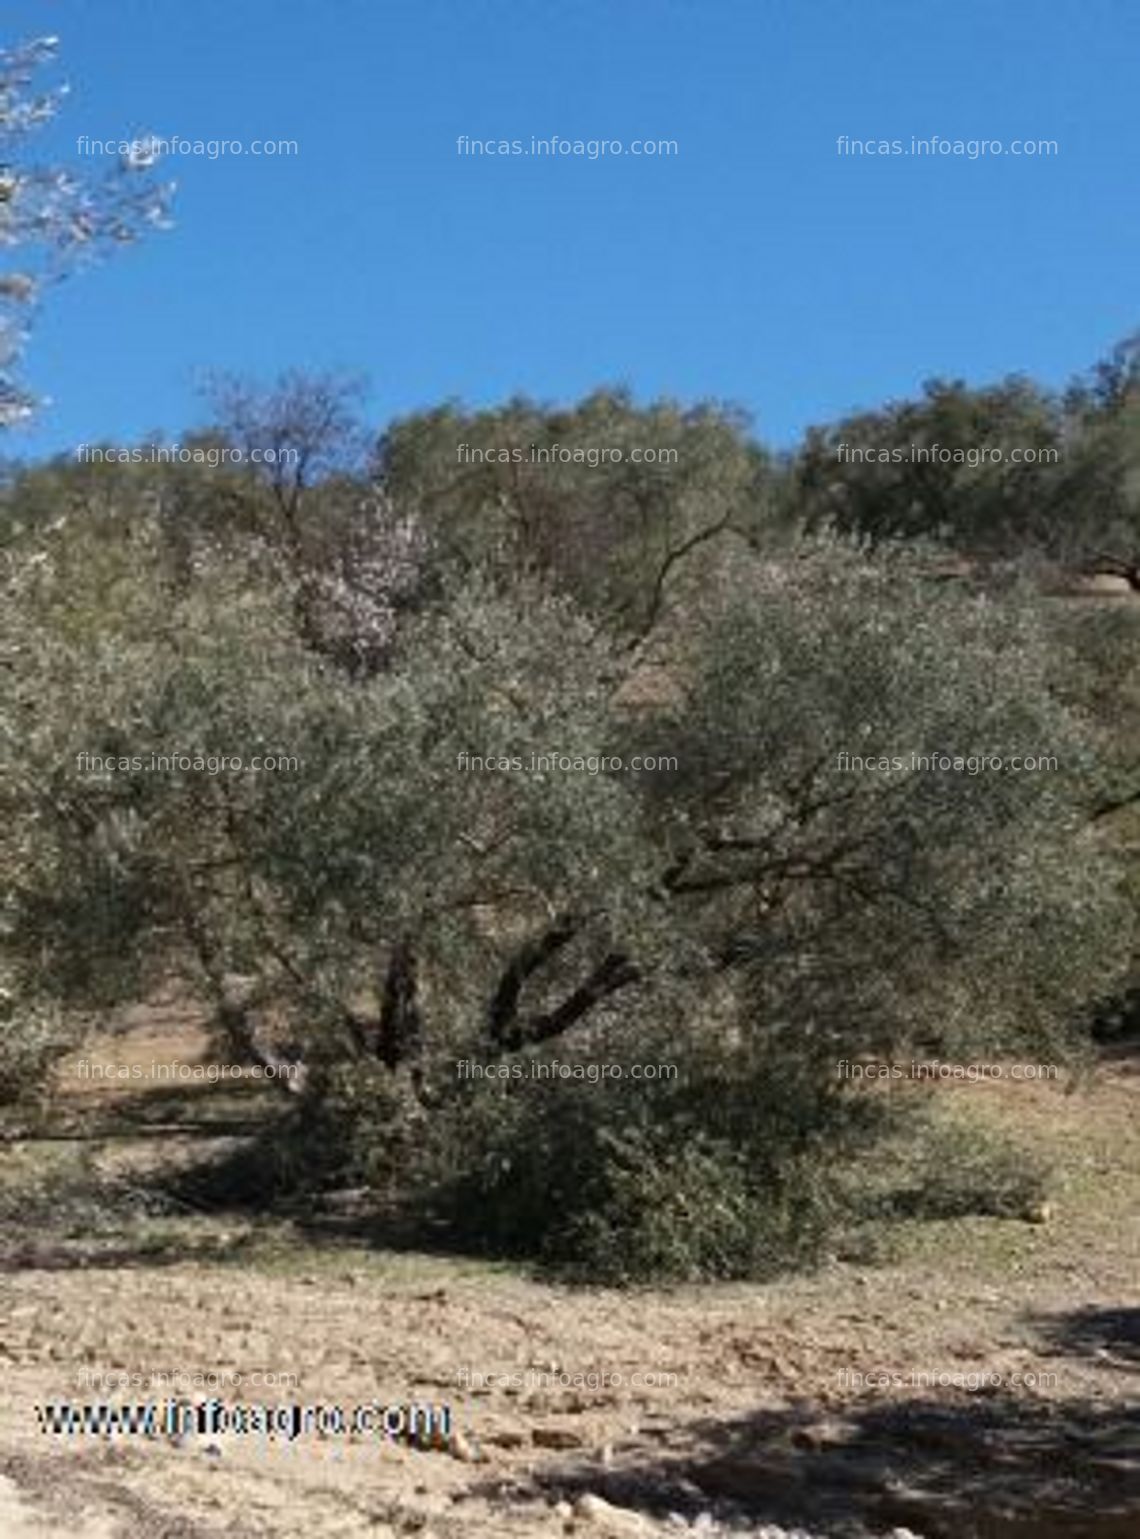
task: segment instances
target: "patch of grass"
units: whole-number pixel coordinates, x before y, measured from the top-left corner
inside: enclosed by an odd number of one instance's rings
[[[843,1177],[850,1220],[839,1249],[844,1258],[875,1262],[895,1260],[916,1247],[926,1249],[933,1236],[920,1237],[923,1228],[977,1220],[1033,1220],[1039,1216],[1059,1176],[1054,1162],[991,1124],[985,1116],[941,1103],[910,1125],[906,1134],[893,1137],[870,1156],[855,1163]]]

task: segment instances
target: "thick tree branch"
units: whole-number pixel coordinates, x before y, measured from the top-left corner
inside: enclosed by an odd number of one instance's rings
[[[703,543],[727,531],[739,533],[731,524],[731,510],[714,523],[698,531],[667,552],[656,574],[647,614],[629,645],[630,650],[636,649],[650,635],[657,623],[664,601],[665,588],[669,577],[675,566]]]
[[[1090,821],[1096,821],[1126,808],[1140,804],[1140,787],[1118,796],[1108,798],[1095,805],[1089,813]]]
[[[577,989],[553,1010],[531,1017],[524,1031],[516,1027],[503,1045],[511,1051],[529,1045],[536,1045],[560,1035],[590,1012],[606,998],[640,979],[640,969],[623,953],[610,953]]]
[[[543,935],[529,941],[520,948],[502,976],[491,999],[487,1019],[489,1040],[497,1048],[503,1049],[516,1019],[521,992],[527,980],[571,940],[582,922],[571,915],[561,915]]]
[[[423,1025],[418,1000],[418,981],[416,959],[409,940],[405,937],[394,945],[387,965],[382,996],[377,1044],[377,1056],[391,1070],[419,1054],[423,1040]]]

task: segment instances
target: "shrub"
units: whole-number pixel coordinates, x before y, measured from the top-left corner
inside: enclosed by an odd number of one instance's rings
[[[942,1113],[911,1120],[907,1138],[890,1151],[884,1150],[884,1163],[879,1166],[878,1191],[864,1200],[863,1209],[869,1217],[886,1218],[951,1219],[972,1216],[1024,1219],[1031,1216],[1047,1195],[1053,1173],[1048,1159],[1015,1143],[993,1129],[965,1123]]]

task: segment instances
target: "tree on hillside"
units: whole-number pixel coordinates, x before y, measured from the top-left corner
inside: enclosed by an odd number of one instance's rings
[[[130,159],[105,176],[89,176],[61,166],[37,163],[28,152],[28,139],[57,115],[67,88],[37,88],[39,73],[55,58],[56,39],[44,38],[0,54],[0,432],[30,417],[37,402],[18,374],[29,324],[44,290],[83,262],[136,239],[144,228],[165,224],[170,192]],[[0,950],[0,1095],[19,1092],[67,1041],[67,1027],[56,1005],[41,991],[21,992],[11,986],[10,953]],[[6,630],[0,649],[0,675],[5,679],[4,706],[0,714],[0,784],[6,801],[20,781],[12,763],[12,747],[27,730],[32,703],[9,688],[28,656],[17,633]],[[4,518],[3,610],[10,616],[20,613],[30,574],[25,558],[12,548],[11,536],[20,537],[21,520]],[[35,830],[26,828],[16,865],[0,858],[0,885],[5,893],[36,846]],[[0,908],[0,940],[6,940],[7,898]]]
[[[993,389],[973,390],[960,381],[930,381],[921,398],[848,418],[829,428],[811,430],[796,463],[796,478],[808,520],[876,540],[921,538],[943,540],[958,548],[985,554],[1004,553],[1034,538],[1043,515],[1042,485],[1048,485],[1039,464],[1016,464],[1010,457],[1014,451],[1053,454],[1061,442],[1061,419],[1054,403],[1028,382],[1014,378]]]
[[[1124,343],[1084,381],[1078,381],[1060,398],[1016,377],[995,387],[972,389],[961,382],[931,381],[920,399],[853,416],[827,428],[811,430],[792,464],[790,498],[809,527],[829,526],[874,542],[900,538],[932,540],[982,559],[1047,561],[1068,569],[1119,571],[1140,585],[1140,349],[1134,339]]]
[[[220,517],[230,524],[227,534],[252,537],[290,594],[298,633],[309,648],[355,677],[367,676],[386,665],[401,613],[416,606],[428,582],[425,564],[427,540],[415,504],[405,500],[399,510],[367,466],[368,437],[359,416],[365,381],[359,377],[289,370],[268,388],[234,376],[217,376],[207,391],[213,411],[212,431],[239,456],[240,471],[228,478],[226,499],[213,496],[199,509],[216,534]]]
[[[1095,367],[1087,380],[1078,380],[1065,395],[1069,450],[1065,458],[1059,494],[1058,538],[1097,569],[1126,576],[1134,590],[1140,590],[1140,334],[1126,339]]]
[[[666,401],[639,408],[623,390],[601,390],[566,410],[550,410],[521,397],[498,409],[472,413],[450,406],[395,422],[378,444],[376,475],[394,501],[415,504],[438,552],[460,568],[484,567],[495,552],[506,577],[520,566],[547,574],[561,590],[635,641],[653,627],[678,564],[694,550],[716,544],[737,550],[756,538],[768,518],[769,456],[746,437],[744,418],[720,406],[705,405],[686,410]]]

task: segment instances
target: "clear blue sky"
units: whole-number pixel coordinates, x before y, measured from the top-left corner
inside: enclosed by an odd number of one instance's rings
[[[37,326],[27,360],[31,386],[54,399],[38,427],[7,446],[24,455],[163,429],[171,436],[200,417],[194,381],[206,367],[267,374],[289,365],[360,368],[371,376],[374,421],[452,397],[483,405],[522,391],[545,400],[571,399],[602,383],[627,383],[639,397],[718,398],[746,406],[762,439],[788,444],[806,424],[911,392],[934,373],[980,382],[1019,370],[1058,384],[1140,325],[1140,5],[1126,0],[288,0],[5,0],[4,42],[55,32],[73,95],[42,149],[70,153],[78,135],[297,139],[295,158],[176,158],[176,228],[58,290]],[[674,138],[672,158],[463,158],[456,138]],[[1054,157],[841,157],[838,135],[862,138],[1057,139]]]

